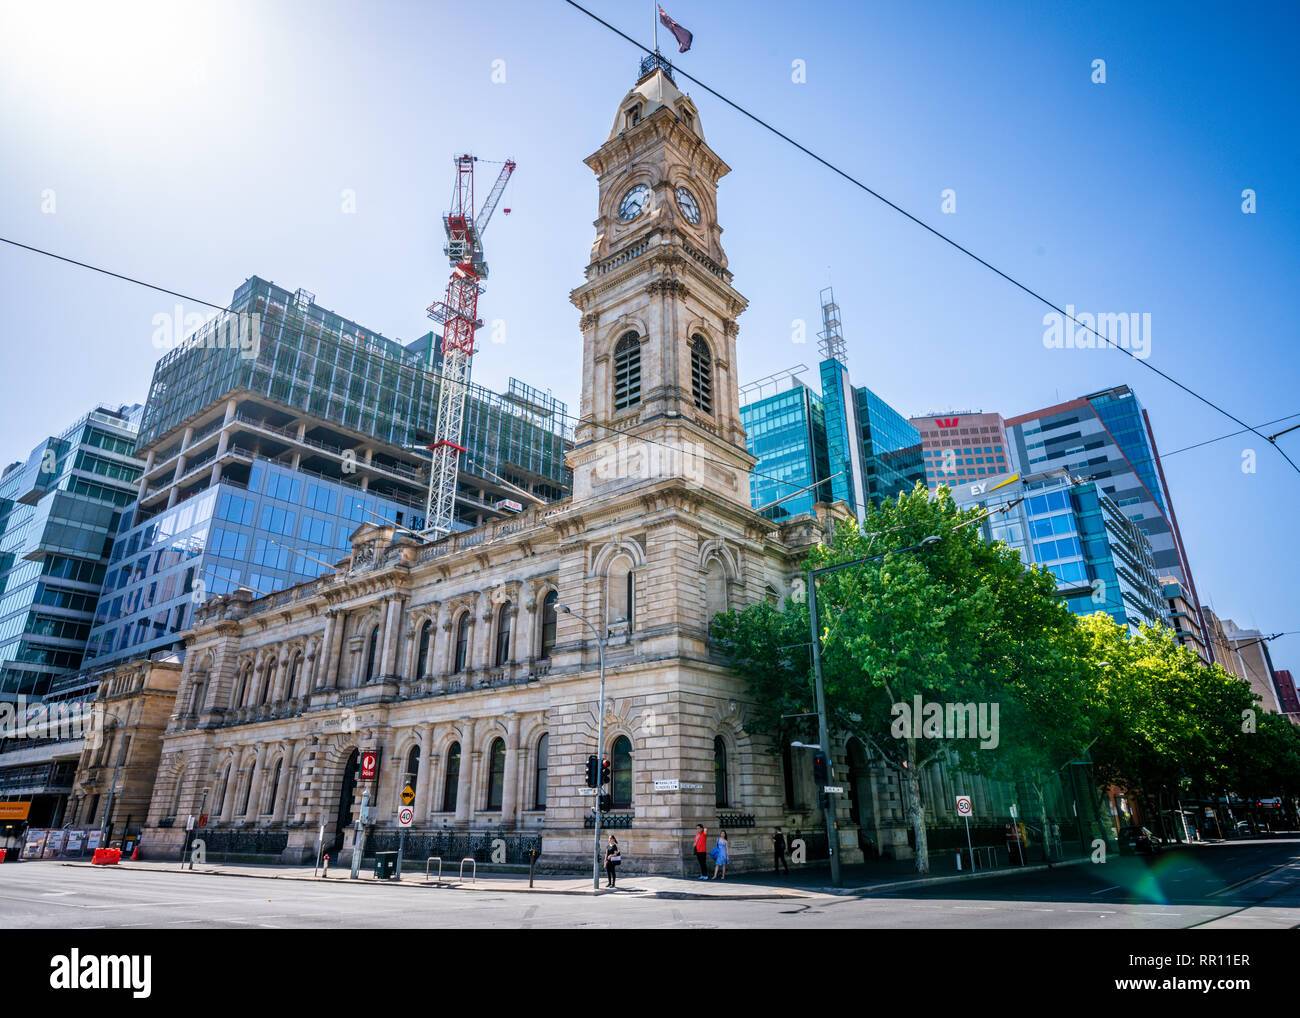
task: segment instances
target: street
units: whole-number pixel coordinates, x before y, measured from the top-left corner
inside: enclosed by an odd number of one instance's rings
[[[1124,858],[1033,873],[882,892],[868,896],[838,896],[801,889],[802,897],[767,900],[664,898],[630,878],[616,891],[597,896],[520,890],[482,890],[382,885],[372,881],[271,879],[168,870],[152,871],[25,863],[0,867],[0,921],[6,929],[253,928],[731,928],[1058,929],[1295,928],[1300,925],[1300,838],[1277,838],[1169,851],[1156,859]],[[757,875],[743,882],[754,893],[789,891]],[[695,893],[698,885],[683,880],[670,883],[684,894]]]

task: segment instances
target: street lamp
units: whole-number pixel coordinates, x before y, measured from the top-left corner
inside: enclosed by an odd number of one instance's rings
[[[931,535],[912,546],[817,569],[809,567],[807,571],[807,591],[809,607],[812,651],[814,671],[816,710],[818,717],[819,747],[826,747],[827,780],[833,782],[833,754],[829,735],[822,676],[821,645],[816,598],[815,578],[829,573],[883,559],[889,555],[920,550],[938,543],[942,539],[936,535]],[[839,858],[836,849],[837,820],[834,793],[822,790],[832,884],[837,887],[842,886]]]
[[[590,621],[573,611],[568,605],[556,604],[556,611],[570,615],[582,623],[591,631],[597,642],[600,666],[600,690],[598,714],[598,760],[603,759],[603,722],[605,714],[605,680],[604,639]],[[594,811],[593,874],[593,891],[599,891],[600,811],[600,784],[596,789],[596,806]]]

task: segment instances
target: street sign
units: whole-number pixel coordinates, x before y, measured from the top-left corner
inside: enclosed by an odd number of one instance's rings
[[[399,811],[399,826],[403,828],[411,826],[413,819],[413,809],[409,806],[403,806]]]
[[[415,798],[415,793],[410,784],[407,784],[402,791],[400,795],[401,801],[408,806],[412,804]]]
[[[703,788],[703,784],[680,782],[679,785],[680,789],[685,790],[698,790]]]
[[[598,789],[583,787],[578,789],[579,794],[584,795],[593,796],[597,795]]]
[[[1013,804],[1010,807],[1010,814],[1013,819],[1016,819],[1018,815],[1017,810],[1017,806]]]
[[[680,784],[679,779],[665,779],[661,780],[655,780],[654,785],[656,791],[674,791],[679,790]]]
[[[844,788],[841,786],[828,786],[823,786],[823,792],[829,794],[844,794]]]
[[[360,776],[361,780],[372,780],[376,777],[377,761],[377,754],[372,751],[368,751],[361,754],[361,772]]]
[[[968,817],[972,814],[972,801],[970,796],[956,796],[956,809],[959,816]]]

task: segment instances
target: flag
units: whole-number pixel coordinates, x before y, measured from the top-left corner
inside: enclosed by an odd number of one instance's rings
[[[692,33],[675,22],[664,10],[662,6],[658,6],[659,20],[665,27],[669,29],[679,44],[679,52],[685,52],[689,50],[693,39]]]

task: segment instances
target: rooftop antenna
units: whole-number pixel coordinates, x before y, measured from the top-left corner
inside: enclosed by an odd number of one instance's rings
[[[828,286],[820,292],[823,329],[819,334],[819,350],[823,359],[835,359],[847,368],[847,352],[840,319],[839,307],[835,302],[832,288]]]

